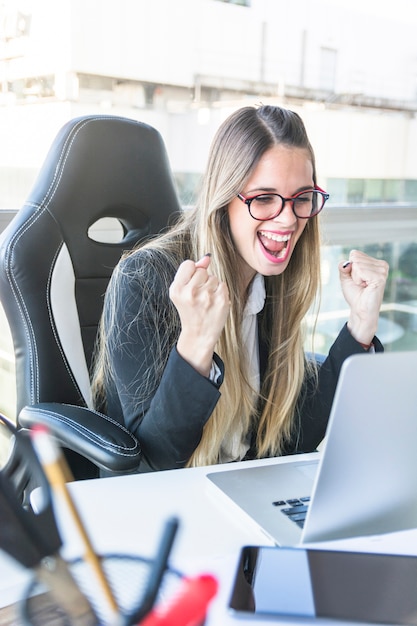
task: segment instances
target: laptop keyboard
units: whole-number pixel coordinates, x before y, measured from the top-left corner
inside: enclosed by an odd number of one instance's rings
[[[303,528],[308,508],[308,504],[310,500],[310,497],[299,497],[301,498],[296,498],[285,500],[274,501],[272,504],[276,507],[279,507],[281,512],[290,520],[296,524],[301,528]]]

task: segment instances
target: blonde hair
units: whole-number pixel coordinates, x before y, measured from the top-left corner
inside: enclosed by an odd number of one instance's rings
[[[220,398],[204,429],[201,441],[188,462],[190,466],[218,463],[222,441],[239,427],[246,433],[253,424],[256,429],[256,449],[258,457],[281,454],[297,427],[296,407],[305,375],[303,320],[313,303],[319,288],[320,266],[320,243],[317,217],[309,220],[293,252],[289,265],[281,275],[265,277],[267,295],[263,320],[268,329],[269,358],[258,401],[248,380],[245,364],[247,360],[241,336],[241,323],[245,303],[241,297],[243,286],[236,272],[238,256],[230,233],[227,208],[229,203],[243,188],[264,152],[277,144],[307,149],[313,167],[313,180],[316,185],[315,158],[301,118],[294,112],[274,106],[248,107],[235,111],[220,127],[213,140],[197,204],[193,210],[185,212],[178,224],[164,234],[128,254],[151,254],[161,276],[187,258],[198,259],[209,251],[211,255],[210,271],[228,285],[231,303],[230,314],[216,348],[225,365],[225,375]],[[138,392],[144,396],[152,394],[160,379],[169,351],[179,332],[179,320],[174,306],[170,304],[164,314],[164,337],[152,347],[153,373]],[[102,323],[100,344],[93,385],[96,398],[100,397],[111,371],[109,355],[109,333],[112,325]],[[117,290],[119,268],[115,273],[109,286],[108,309]],[[160,336],[161,328],[155,319],[155,333]],[[113,328],[117,328],[117,320],[112,320]]]

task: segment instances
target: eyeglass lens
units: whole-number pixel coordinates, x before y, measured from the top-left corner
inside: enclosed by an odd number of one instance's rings
[[[264,194],[253,197],[250,201],[249,209],[253,218],[260,220],[266,220],[276,216],[283,210],[286,199],[277,194]],[[318,191],[306,191],[287,200],[291,202],[294,212],[297,217],[306,218],[314,216],[322,209],[326,199],[325,195]]]

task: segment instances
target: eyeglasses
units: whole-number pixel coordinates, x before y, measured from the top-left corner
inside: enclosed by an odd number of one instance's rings
[[[253,219],[260,221],[265,221],[273,219],[279,215],[283,210],[286,202],[290,202],[293,212],[297,218],[306,219],[313,217],[322,210],[325,203],[329,198],[329,194],[318,187],[302,191],[289,198],[285,198],[279,194],[275,193],[271,193],[261,194],[248,198],[239,193],[237,197],[247,205],[250,214]]]

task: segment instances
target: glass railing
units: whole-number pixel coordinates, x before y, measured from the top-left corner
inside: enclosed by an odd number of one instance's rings
[[[354,247],[374,256],[382,257],[390,263],[390,271],[380,315],[377,334],[387,351],[417,350],[417,241],[409,239],[409,241],[387,242],[376,246],[372,244]],[[351,246],[322,246],[322,293],[318,318],[314,338],[314,350],[326,354],[348,316],[348,308],[340,287],[338,268],[339,261],[348,258]],[[313,330],[315,319],[314,313],[309,318],[309,329]]]

